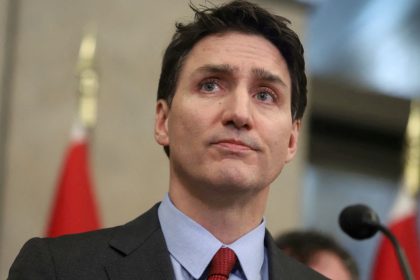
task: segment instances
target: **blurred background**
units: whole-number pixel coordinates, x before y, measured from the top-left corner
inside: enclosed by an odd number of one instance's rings
[[[0,264],[0,278],[5,279],[10,265],[25,241],[34,236],[45,236],[61,170],[70,139],[70,131],[78,110],[79,73],[77,67],[80,44],[88,26],[95,25],[97,37],[94,68],[98,75],[97,122],[90,136],[90,172],[93,179],[93,192],[98,205],[101,226],[108,227],[125,223],[149,208],[164,196],[168,185],[168,163],[162,149],[153,140],[153,128],[156,93],[162,55],[174,30],[174,21],[188,21],[193,16],[186,1],[160,0],[127,1],[91,0],[40,0],[36,1],[0,0]],[[309,107],[305,117],[299,154],[273,185],[266,215],[268,226],[273,235],[293,228],[316,228],[333,235],[349,250],[359,265],[363,279],[369,279],[379,237],[363,242],[353,241],[339,230],[337,218],[342,208],[353,203],[366,203],[378,212],[385,223],[402,180],[404,136],[411,100],[420,99],[420,2],[416,0],[266,0],[255,2],[291,20],[293,29],[299,34],[305,47],[309,82]],[[195,4],[210,2],[193,0]]]

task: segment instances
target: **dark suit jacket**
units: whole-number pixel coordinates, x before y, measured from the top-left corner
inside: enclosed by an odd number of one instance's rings
[[[63,236],[56,238],[33,238],[26,243],[15,260],[10,270],[8,280],[24,280],[28,279],[35,280],[102,280],[132,280],[136,279],[159,280],[175,279],[170,258],[157,215],[158,204],[136,219],[122,226],[80,234]],[[277,247],[267,231],[265,240],[268,251],[269,261],[269,271],[270,279],[277,280],[298,280],[325,279],[320,275],[286,256]]]

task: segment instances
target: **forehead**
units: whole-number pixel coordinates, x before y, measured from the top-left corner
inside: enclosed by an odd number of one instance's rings
[[[290,86],[290,80],[289,73],[285,59],[277,48],[269,41],[260,35],[246,34],[238,32],[228,32],[226,33],[209,35],[197,42],[188,55],[185,60],[182,72],[191,72],[205,65],[229,65],[238,72],[242,74],[253,71],[253,69],[264,69],[282,78],[284,82]]]

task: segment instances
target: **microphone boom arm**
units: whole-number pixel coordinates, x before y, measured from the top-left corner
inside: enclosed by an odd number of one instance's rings
[[[382,233],[386,235],[386,237],[390,240],[397,255],[397,258],[399,262],[402,269],[402,271],[406,280],[414,280],[413,274],[412,273],[408,264],[408,261],[403,249],[399,244],[399,243],[395,237],[390,230],[379,223],[375,223],[375,225]]]
[[[394,235],[387,227],[381,224],[378,216],[372,209],[365,205],[361,204],[356,204],[347,207],[340,212],[339,219],[339,224],[342,230],[352,238],[359,240],[370,238],[379,231],[380,231],[388,238],[391,243],[399,263],[400,268],[403,274],[405,280],[414,280],[408,261],[403,249]]]

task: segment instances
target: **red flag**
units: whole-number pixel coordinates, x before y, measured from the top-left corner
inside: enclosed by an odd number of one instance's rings
[[[420,237],[417,225],[417,213],[415,200],[404,188],[398,196],[391,214],[392,216],[389,228],[399,241],[404,250],[412,271],[414,279],[420,279]],[[385,237],[380,242],[372,274],[372,280],[384,280],[388,279],[397,280],[404,279],[402,271],[400,268],[396,254],[390,242]]]
[[[100,224],[93,192],[92,182],[90,176],[88,154],[88,146],[84,131],[79,127],[74,130],[72,140],[65,159],[59,182],[47,232],[47,236],[53,237],[65,234],[78,233],[98,229]]]

